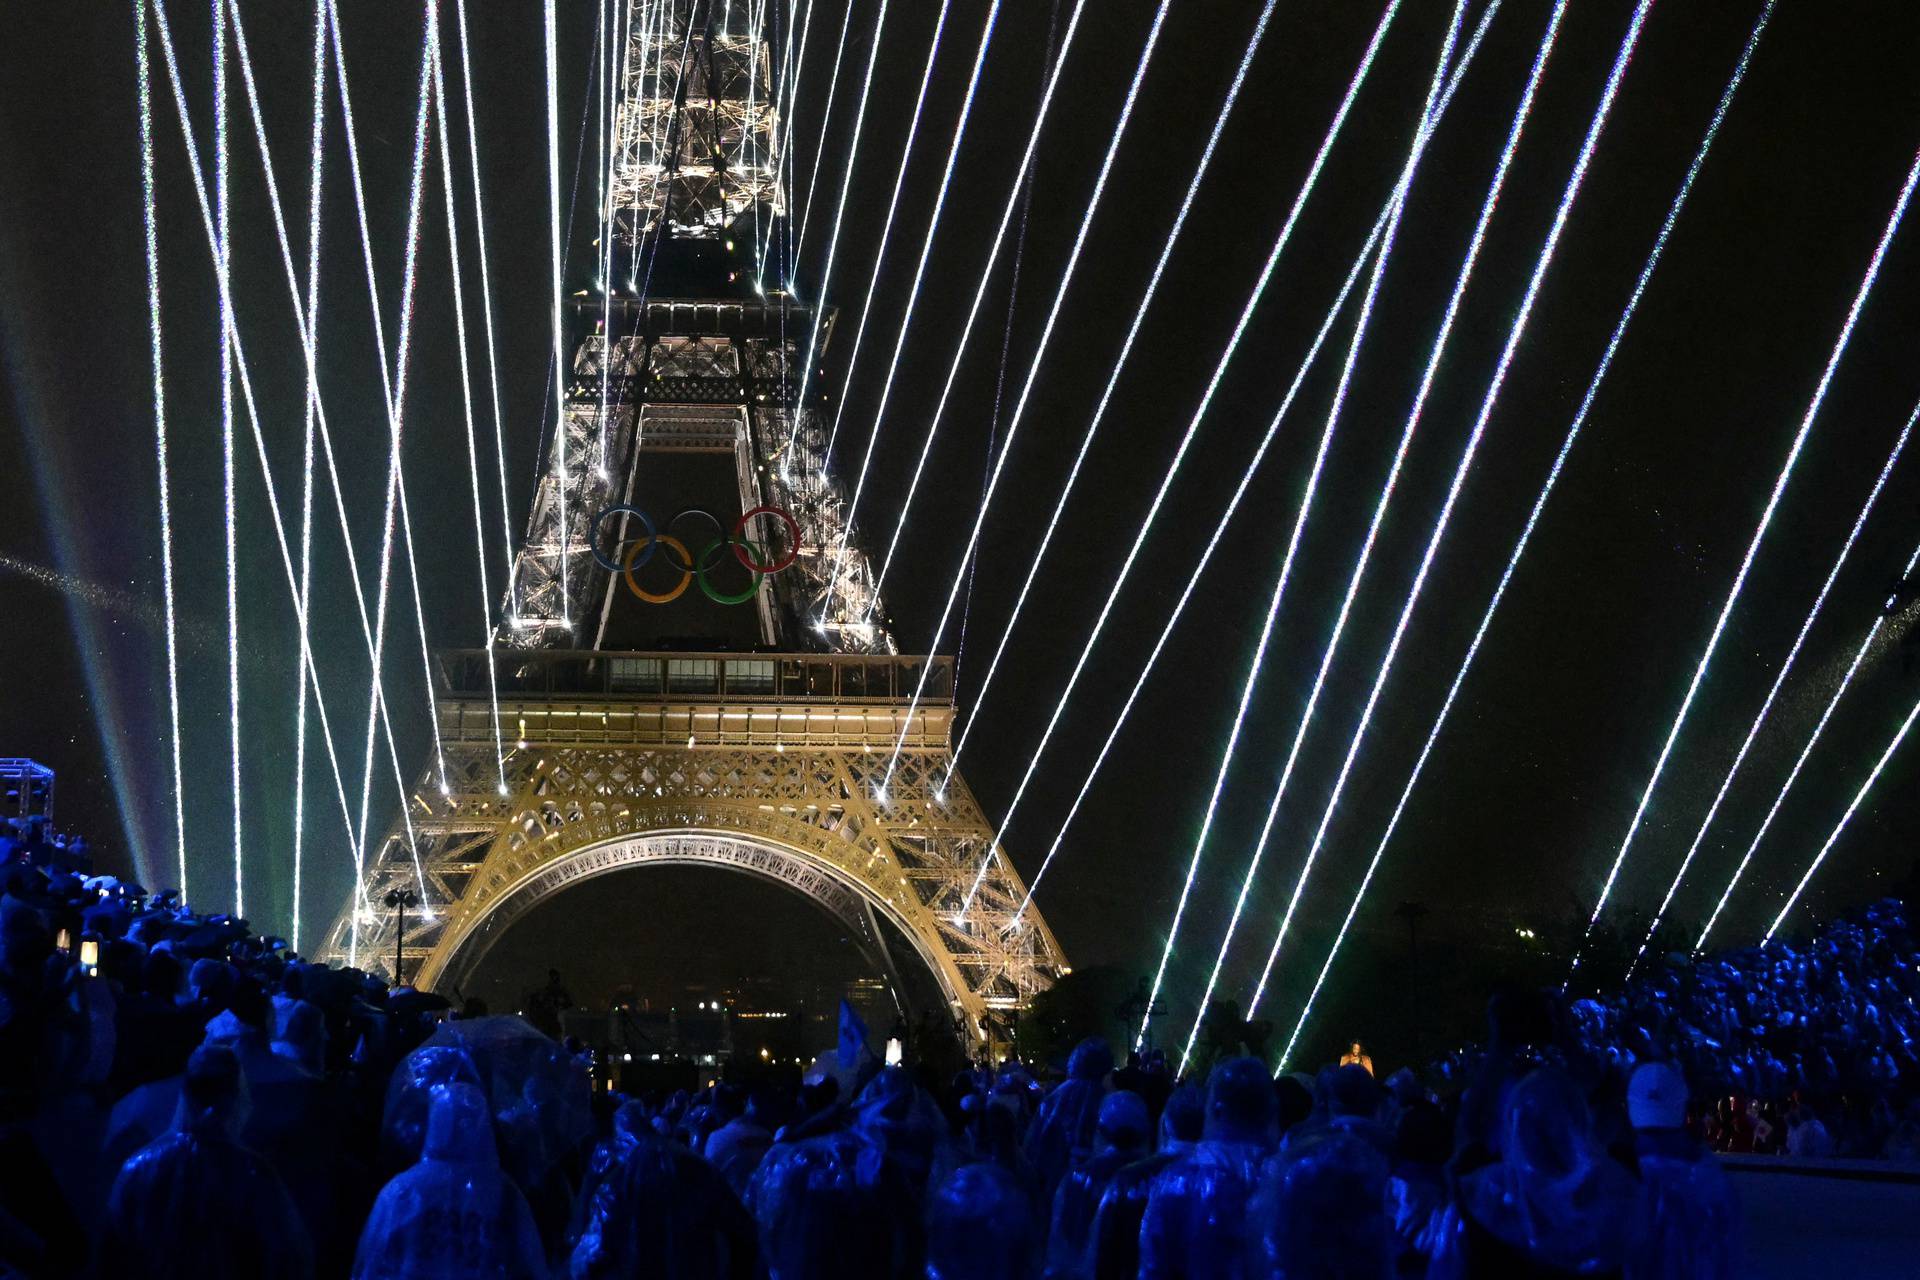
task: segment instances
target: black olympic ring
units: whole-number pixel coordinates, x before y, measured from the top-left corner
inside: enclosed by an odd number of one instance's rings
[[[697,556],[677,537],[659,531],[645,512],[628,505],[613,505],[598,512],[590,529],[590,549],[597,563],[611,573],[621,573],[634,596],[650,604],[666,604],[680,597],[691,583],[698,581],[703,594],[720,605],[740,605],[754,599],[762,578],[790,567],[797,560],[800,536],[797,520],[786,510],[765,504],[744,512],[729,534],[716,516],[701,508],[687,508],[675,514],[665,528],[672,530],[689,516],[701,517],[711,525],[718,536],[703,544]],[[670,555],[669,566],[681,573],[681,581],[668,593],[650,593],[639,587],[634,575],[663,544],[678,556],[677,564]],[[616,543],[613,557],[602,552],[598,544],[602,521],[619,512],[638,518],[646,531],[622,556]],[[750,585],[743,591],[729,596],[714,589],[706,574],[717,565],[713,555],[723,547],[730,547],[736,559],[753,576]],[[749,523],[756,515],[769,515],[787,525],[790,546],[784,558],[766,562],[767,548],[744,535]]]

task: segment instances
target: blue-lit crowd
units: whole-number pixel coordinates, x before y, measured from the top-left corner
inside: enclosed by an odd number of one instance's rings
[[[586,1056],[513,1017],[490,1017],[353,970],[315,966],[234,921],[97,876],[34,830],[0,838],[0,1276],[269,1280],[613,1277],[922,1277],[944,1280],[1585,1276],[1708,1280],[1739,1275],[1742,1237],[1736,1201],[1714,1150],[1916,1158],[1915,947],[1900,905],[1887,902],[1800,947],[1724,955],[1659,970],[1610,1000],[1573,1003],[1521,991],[1493,998],[1484,1045],[1426,1068],[1375,1078],[1370,1060],[1276,1078],[1260,1059],[1225,1056],[1182,1082],[1155,1056],[1119,1061],[1100,1039],[1083,1041],[1063,1064],[978,1064],[950,1078],[880,1060],[853,1038],[799,1077],[632,1096],[594,1086]]]

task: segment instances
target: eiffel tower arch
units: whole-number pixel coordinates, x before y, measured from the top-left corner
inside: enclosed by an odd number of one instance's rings
[[[428,761],[383,840],[369,844],[360,880],[320,954],[391,977],[401,917],[386,895],[412,888],[422,901],[406,912],[402,975],[417,986],[458,993],[492,944],[537,904],[576,883],[627,868],[708,865],[784,884],[834,916],[865,951],[891,970],[890,936],[904,938],[969,1039],[1004,1041],[1008,1020],[1068,967],[1018,874],[962,777],[951,776],[952,660],[899,654],[864,554],[848,534],[846,494],[826,469],[820,396],[799,404],[804,359],[822,359],[832,328],[768,279],[765,295],[741,276],[735,244],[778,227],[785,214],[768,42],[720,32],[705,0],[676,0],[669,39],[638,40],[627,49],[634,94],[619,107],[608,213],[618,254],[663,285],[576,294],[562,407],[492,644],[437,654],[435,692],[441,755]],[[727,572],[748,582],[739,592],[710,580]]]

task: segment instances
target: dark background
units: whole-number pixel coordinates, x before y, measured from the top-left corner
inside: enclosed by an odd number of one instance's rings
[[[1626,825],[1920,138],[1920,14],[1899,2],[1782,4],[1361,914],[1307,1043],[1318,1051],[1354,1031],[1405,1046],[1412,1004],[1526,966],[1515,930],[1585,918]],[[93,833],[105,862],[155,884],[175,879],[131,6],[11,5],[0,16],[0,748],[60,770],[60,824]],[[1400,165],[1450,6],[1407,0],[1006,840],[1030,877],[1181,586],[1200,587],[1037,899],[1074,964],[1146,972],[1158,956],[1351,324],[1338,327],[1219,554],[1195,559]],[[1655,8],[1262,1010],[1289,1028],[1757,12],[1757,5],[1663,2]],[[965,757],[965,774],[991,812],[1002,813],[1367,38],[1379,9],[1353,0],[1283,0]],[[1549,7],[1508,0],[1421,170],[1169,978],[1170,1020],[1184,1029],[1313,675]],[[1573,6],[1390,511],[1221,991],[1242,997],[1265,952],[1632,7],[1620,1]],[[1258,10],[1252,0],[1176,0],[1043,365],[982,548],[960,674],[964,707],[1003,626],[1047,516]],[[1671,875],[1920,388],[1920,250],[1912,227],[1895,243],[1614,896],[1621,907],[1651,909]],[[170,92],[156,80],[160,229],[179,594],[189,873],[197,902],[231,904],[215,293]],[[539,441],[548,351],[547,161],[540,8],[530,2],[470,5],[509,480],[508,524],[523,528]],[[1051,6],[1005,5],[859,522],[870,548],[885,546],[1006,195],[1039,91]],[[483,636],[437,157],[429,158],[405,458],[430,645],[473,645]],[[295,635],[251,437],[239,442],[245,827],[249,914],[270,929],[290,922]],[[1704,917],[1920,531],[1920,456],[1896,470],[1674,909]],[[1023,381],[1154,6],[1091,0],[1038,159],[1006,373],[1009,402]],[[1756,940],[1919,692],[1910,603],[1842,706],[1716,937]],[[976,508],[1007,312],[1007,260],[997,270],[887,589],[902,647],[927,646]],[[387,438],[336,98],[329,99],[320,363],[365,573],[377,554]],[[415,6],[344,0],[341,9],[379,278],[390,342],[398,295],[421,20]],[[232,128],[235,283],[282,509],[298,511],[303,366],[236,70]],[[954,4],[839,451],[843,475],[863,449],[983,13],[981,0]],[[863,295],[936,8],[929,0],[893,0],[829,298],[854,318]],[[1795,919],[1804,924],[1876,895],[1907,873],[1920,827],[1912,744],[1839,842]],[[303,258],[311,10],[252,2],[245,13],[285,205]],[[711,881],[634,873],[603,883],[629,909],[632,969],[687,950],[779,965],[785,953],[749,922],[724,934],[688,906],[719,891]],[[316,644],[355,801],[367,674],[329,495],[315,501]],[[317,729],[309,743],[302,903],[312,939],[346,893],[351,871]],[[799,280],[817,289],[877,0],[856,12]],[[425,695],[405,574],[395,573],[387,683],[409,776],[426,755]],[[562,187],[570,182],[596,6],[562,4]],[[169,5],[204,157],[210,134],[209,21],[203,6]],[[823,0],[810,43],[800,117],[803,172],[811,160],[840,13]],[[482,417],[482,491],[496,591],[500,525],[488,417]],[[599,972],[606,946],[580,950],[561,920],[531,949]],[[1410,966],[1394,905],[1417,899],[1432,911]],[[568,284],[588,281],[591,199],[581,199]],[[375,757],[375,828],[392,815],[385,747]],[[485,376],[468,260],[475,373]],[[469,235],[463,140],[454,151]]]

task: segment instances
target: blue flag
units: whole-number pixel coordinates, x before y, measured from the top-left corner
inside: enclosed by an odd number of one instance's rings
[[[868,1029],[862,1020],[846,1000],[842,999],[839,1010],[838,1039],[838,1057],[841,1068],[849,1071],[858,1069],[869,1052],[867,1043]]]

